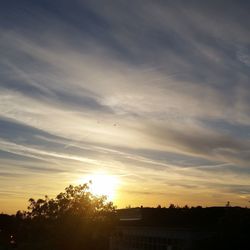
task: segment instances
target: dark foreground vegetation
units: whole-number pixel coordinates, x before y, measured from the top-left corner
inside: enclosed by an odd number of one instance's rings
[[[39,200],[30,199],[27,213],[18,211],[15,216],[0,215],[0,250],[4,249],[37,250],[74,250],[78,249],[95,250],[104,250],[108,249],[109,242],[108,242],[110,233],[115,223],[115,208],[112,203],[107,201],[105,196],[97,197],[89,192],[88,184],[66,187],[65,192],[59,193],[55,199],[49,199],[46,195],[45,199],[37,199]]]
[[[0,250],[16,249],[27,250],[109,250],[109,237],[114,232],[117,227],[161,227],[172,229],[176,229],[180,228],[187,231],[194,230],[204,232],[208,232],[209,237],[195,245],[193,250],[218,249],[229,249],[244,250],[250,249],[249,241],[250,231],[250,209],[237,207],[212,207],[208,208],[196,207],[190,208],[186,206],[182,208],[172,205],[168,208],[131,208],[126,210],[131,211],[136,210],[140,212],[141,216],[141,220],[131,221],[130,220],[120,221],[119,218],[126,211],[121,209],[117,211],[112,203],[107,201],[106,197],[97,197],[90,193],[88,184],[76,186],[69,186],[54,199],[50,199],[46,196],[42,199],[35,200],[30,198],[29,202],[28,211],[18,211],[15,216],[0,214]]]

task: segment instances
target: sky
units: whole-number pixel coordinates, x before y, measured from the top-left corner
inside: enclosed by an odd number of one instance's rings
[[[233,206],[250,206],[250,3],[246,1],[200,1],[136,0],[132,1],[110,0],[74,0],[68,1],[60,0],[2,0],[0,11],[0,212],[13,213],[19,209],[26,209],[29,197],[40,198],[47,194],[52,198],[70,184],[78,184],[87,177],[96,173],[112,176],[118,180],[114,202],[118,207],[133,206],[167,206],[171,203],[182,205],[224,206],[229,200]]]

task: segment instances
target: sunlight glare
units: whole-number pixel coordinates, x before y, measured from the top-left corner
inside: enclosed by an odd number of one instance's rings
[[[80,179],[80,183],[85,183],[91,181],[90,188],[90,192],[94,194],[95,195],[99,196],[103,195],[107,196],[108,201],[109,200],[113,200],[115,198],[116,190],[118,186],[119,182],[117,177],[113,175],[110,175],[101,173],[97,173],[97,174],[88,175],[87,177],[83,178]]]

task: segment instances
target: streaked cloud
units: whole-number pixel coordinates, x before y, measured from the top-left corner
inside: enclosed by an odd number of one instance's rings
[[[22,187],[28,197],[35,194],[31,185],[36,186],[40,193],[54,192],[99,168],[118,176],[123,180],[119,192],[122,199],[116,201],[120,206],[145,204],[152,205],[163,202],[166,197],[170,202],[200,204],[225,204],[227,200],[245,206],[249,191],[250,129],[249,53],[250,35],[248,20],[249,3],[230,1],[211,2],[187,1],[135,1],[131,4],[125,1],[69,1],[28,1],[4,4],[0,11],[0,154],[2,161],[0,165],[1,192],[0,198],[6,199],[6,193],[11,192],[13,183],[17,183],[16,191]],[[15,206],[11,202],[11,212]]]

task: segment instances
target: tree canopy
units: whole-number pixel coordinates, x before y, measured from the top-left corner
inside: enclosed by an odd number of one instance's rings
[[[108,213],[115,211],[115,207],[112,202],[108,201],[106,196],[96,196],[92,194],[89,190],[89,183],[84,183],[86,184],[76,186],[70,185],[66,187],[64,192],[59,193],[55,198],[50,198],[46,195],[44,199],[36,199],[30,198],[29,201],[28,211],[24,213],[25,217],[32,218],[46,218],[55,219],[67,216],[76,216],[82,218],[96,219],[101,217]]]
[[[108,249],[108,244],[109,236],[115,224],[116,219],[115,212],[115,207],[112,202],[108,201],[106,196],[96,196],[91,193],[89,186],[92,183],[84,183],[86,184],[76,186],[70,185],[65,188],[64,192],[59,193],[55,198],[50,198],[46,196],[42,199],[37,199],[30,198],[29,201],[28,211],[21,212],[17,212],[16,218],[20,220],[18,232],[18,249],[51,249],[55,250],[82,249],[92,249],[103,250]]]

